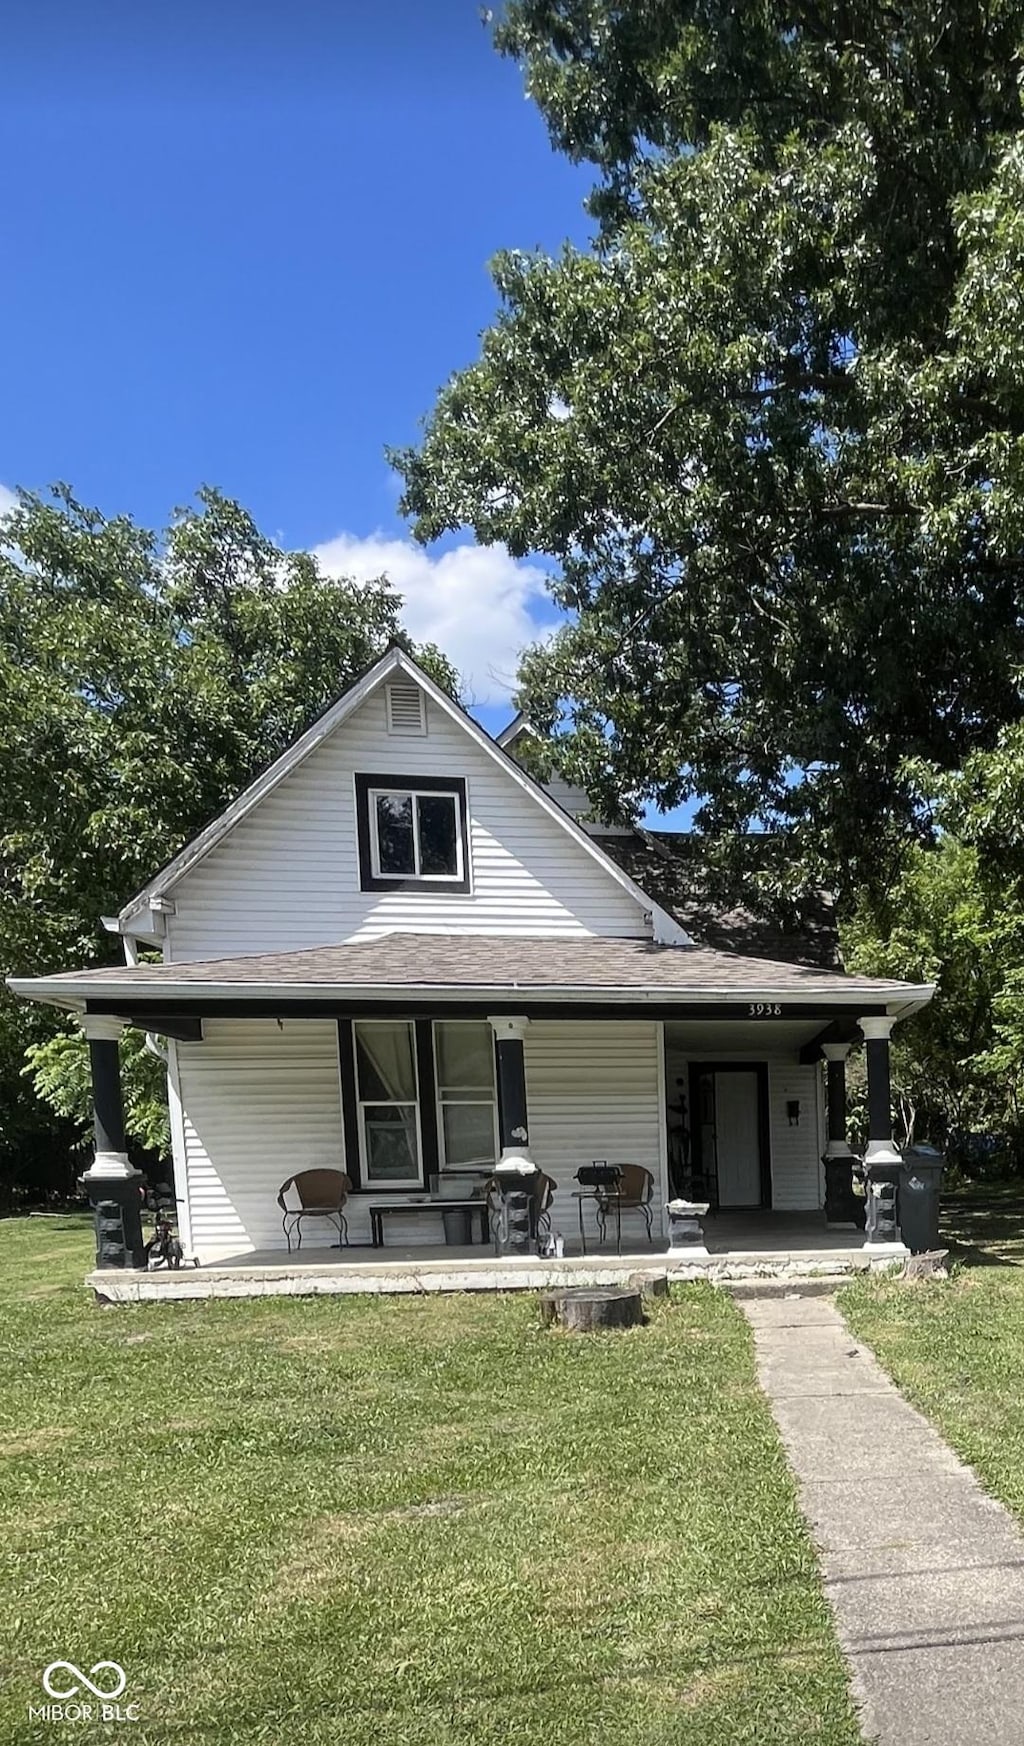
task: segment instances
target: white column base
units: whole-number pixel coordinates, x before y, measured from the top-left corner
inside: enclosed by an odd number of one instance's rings
[[[900,1165],[902,1161],[902,1153],[892,1140],[869,1140],[864,1156],[864,1163],[869,1167],[874,1164],[883,1165]]]
[[[670,1260],[703,1259],[710,1259],[710,1253],[704,1244],[681,1244],[674,1247],[670,1246],[666,1252],[666,1259]]]
[[[826,1142],[825,1157],[831,1159],[853,1159],[855,1155],[846,1140],[830,1140]]]
[[[866,1241],[862,1246],[862,1252],[897,1259],[909,1258],[910,1251],[900,1238],[891,1242],[874,1243]]]
[[[108,1152],[97,1152],[92,1163],[81,1179],[88,1183],[95,1180],[128,1179],[141,1177],[141,1172],[137,1171],[130,1163],[126,1153]]]
[[[496,1173],[528,1176],[538,1173],[539,1168],[525,1146],[511,1146],[504,1149],[496,1166]]]

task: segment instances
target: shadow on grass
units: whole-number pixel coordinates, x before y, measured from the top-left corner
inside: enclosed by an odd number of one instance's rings
[[[943,1198],[943,1240],[949,1244],[952,1258],[968,1266],[1024,1267],[1024,1185],[1016,1183],[1010,1185],[981,1185]]]

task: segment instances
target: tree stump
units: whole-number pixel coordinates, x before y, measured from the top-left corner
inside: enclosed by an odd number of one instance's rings
[[[655,1297],[664,1298],[669,1297],[669,1284],[667,1272],[638,1271],[630,1276],[627,1282],[628,1288],[639,1290],[643,1298]]]
[[[944,1278],[948,1276],[945,1264],[948,1256],[948,1250],[937,1250],[912,1255],[906,1260],[900,1275],[901,1279],[908,1280],[930,1277]]]
[[[575,1332],[591,1332],[608,1328],[623,1328],[641,1324],[643,1320],[642,1299],[640,1290],[623,1288],[582,1288],[542,1294],[539,1299],[541,1318],[545,1326],[558,1325]]]

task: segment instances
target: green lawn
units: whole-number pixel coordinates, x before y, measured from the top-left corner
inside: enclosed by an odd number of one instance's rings
[[[988,1488],[1024,1520],[1024,1185],[1007,1188],[981,1186],[955,1197],[945,1210],[943,1240],[950,1245],[952,1269],[950,1280],[922,1281],[909,1286],[877,1280],[848,1287],[840,1296],[840,1307],[853,1330],[869,1344],[903,1392],[932,1420],[963,1458],[972,1464]]]
[[[59,1656],[86,1668],[106,1657],[122,1663],[143,1718],[126,1737],[193,1746],[259,1741],[370,1746],[630,1746],[857,1741],[842,1664],[780,1446],[754,1379],[747,1327],[728,1297],[688,1286],[639,1330],[582,1339],[540,1329],[532,1296],[219,1302],[97,1310],[81,1287],[91,1240],[80,1220],[10,1221],[2,1226],[0,1443],[0,1740],[53,1741],[55,1728],[26,1718],[45,1665]]]

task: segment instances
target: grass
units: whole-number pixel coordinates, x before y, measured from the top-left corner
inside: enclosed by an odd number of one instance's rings
[[[51,1659],[120,1661],[142,1715],[130,1738],[188,1746],[300,1740],[304,1746],[679,1746],[807,1743],[852,1746],[858,1740],[842,1663],[784,1457],[754,1377],[748,1328],[728,1297],[697,1285],[656,1306],[646,1328],[583,1339],[540,1329],[533,1297],[278,1299],[96,1309],[81,1286],[91,1239],[80,1220],[13,1220],[0,1227],[0,1362],[5,1380],[0,1408],[0,1739],[16,1743],[52,1738],[53,1729],[26,1717]]]
[[[982,1185],[951,1198],[944,1212],[943,1241],[950,1246],[951,1276],[948,1280],[924,1280],[908,1286],[876,1279],[851,1285],[840,1295],[840,1308],[854,1332],[869,1343],[898,1386],[935,1424],[962,1457],[973,1465],[986,1487],[1024,1521],[1024,1185]]]

